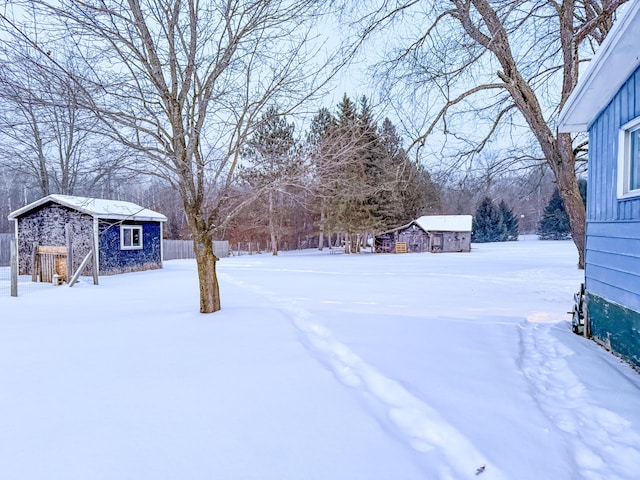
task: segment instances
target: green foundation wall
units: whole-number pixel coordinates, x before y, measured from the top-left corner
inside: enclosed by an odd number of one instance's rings
[[[640,368],[640,313],[626,308],[620,305],[593,294],[587,292],[587,304],[589,321],[591,326],[591,333],[594,338],[635,366]]]

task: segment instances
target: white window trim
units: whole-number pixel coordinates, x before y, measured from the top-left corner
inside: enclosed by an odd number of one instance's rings
[[[143,225],[120,225],[120,250],[139,250],[143,249]],[[132,245],[130,246],[124,245],[124,240],[125,236],[124,232],[127,230],[139,230],[139,241],[140,239],[139,245]],[[131,237],[133,240],[133,233]]]
[[[630,180],[630,169],[631,165],[630,158],[630,132],[640,129],[640,116],[622,126],[619,131],[618,147],[617,196],[618,199],[625,199],[640,196],[640,189],[629,190]]]

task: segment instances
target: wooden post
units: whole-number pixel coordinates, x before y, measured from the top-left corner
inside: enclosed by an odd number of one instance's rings
[[[37,246],[39,245],[35,241],[32,245],[33,250],[32,251],[32,259],[31,263],[32,277],[32,281],[35,282],[38,280],[39,260],[38,262],[37,251]]]
[[[11,269],[11,296],[16,297],[18,296],[18,251],[16,238],[11,238],[10,247],[10,251],[11,257],[10,261]]]
[[[99,284],[98,279],[98,260],[97,262],[98,257],[96,249],[96,242],[92,240],[92,247],[91,252],[93,256],[94,261],[92,263],[93,282],[94,286]]]
[[[69,287],[73,287],[77,281],[80,276],[82,271],[86,266],[88,262],[91,258],[93,254],[93,248],[92,251],[88,253],[81,263],[78,269],[70,280],[69,283]]]
[[[66,281],[69,282],[72,276],[73,272],[73,259],[72,248],[71,229],[71,225],[66,223],[65,228],[65,234],[67,255],[66,268]]]

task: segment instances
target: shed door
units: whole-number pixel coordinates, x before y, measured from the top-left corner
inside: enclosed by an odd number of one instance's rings
[[[442,233],[436,233],[438,234],[433,234],[432,247],[432,251],[435,252],[441,252],[443,251],[443,247],[444,237]]]

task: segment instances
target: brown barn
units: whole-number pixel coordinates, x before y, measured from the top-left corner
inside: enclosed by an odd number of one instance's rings
[[[443,215],[439,216],[423,216],[407,224],[375,236],[375,251],[379,253],[430,252],[434,253],[445,252],[469,252],[471,247],[472,215]]]

